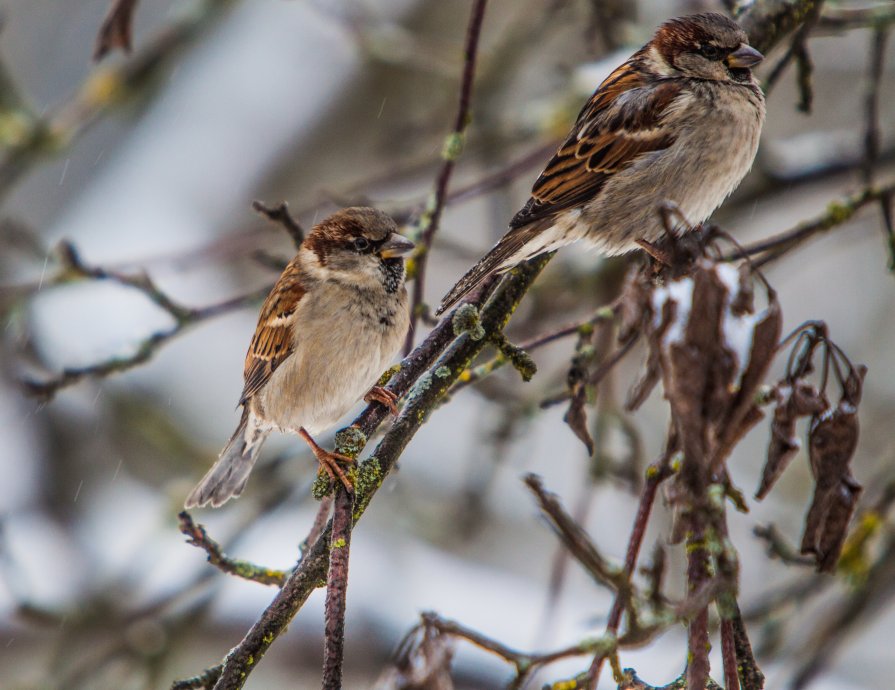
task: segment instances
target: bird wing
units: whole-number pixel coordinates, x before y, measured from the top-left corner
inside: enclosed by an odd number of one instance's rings
[[[254,395],[263,388],[277,368],[294,352],[294,322],[297,306],[306,293],[302,280],[301,270],[296,256],[288,265],[267,297],[262,307],[257,327],[246,356],[244,371],[244,387],[239,404],[244,404]]]
[[[630,60],[614,71],[600,86],[583,108],[569,135],[535,182],[530,199],[509,223],[510,229],[488,254],[467,272],[444,298],[435,314],[441,314],[478,286],[493,272],[506,268],[508,262],[550,224],[549,219],[558,212],[581,204],[594,197],[612,175],[624,169],[642,155],[669,147],[674,141],[674,136],[663,123],[671,104],[682,95],[682,84],[674,79],[652,80]]]
[[[668,148],[676,138],[664,124],[665,116],[673,102],[681,95],[682,84],[676,79],[653,81],[630,63],[625,63],[605,80],[585,105],[570,133],[534,183],[530,199],[510,222],[510,229],[519,228],[585,202],[595,196],[611,176],[627,167],[643,154]]]

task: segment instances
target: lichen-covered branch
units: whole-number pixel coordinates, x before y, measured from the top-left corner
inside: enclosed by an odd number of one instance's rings
[[[812,219],[805,221],[782,233],[746,246],[743,253],[753,256],[758,255],[752,262],[757,268],[780,258],[816,235],[822,234],[842,225],[852,218],[857,212],[866,206],[888,198],[895,192],[895,180],[890,180],[877,186],[867,188],[838,201],[830,202],[823,213]],[[733,259],[742,253],[738,251],[732,253]]]
[[[342,670],[344,654],[345,622],[346,611],[350,545],[353,521],[354,497],[340,486],[335,489],[333,517],[331,522],[329,566],[327,575],[324,623],[324,656],[322,682],[322,690],[342,690]]]
[[[267,568],[245,561],[228,557],[217,542],[209,536],[203,526],[195,523],[188,512],[182,511],[178,516],[180,530],[188,539],[188,543],[203,549],[207,554],[209,562],[223,572],[248,580],[267,585],[282,586],[288,574],[284,571]]]
[[[355,481],[355,521],[360,518],[369,502],[397,461],[406,446],[453,383],[485,345],[484,337],[475,337],[476,333],[455,335],[453,322],[448,317],[403,361],[386,386],[399,396],[406,396],[406,404],[400,415],[369,458],[358,465]],[[283,631],[314,589],[325,581],[329,560],[332,526],[331,522],[309,549],[274,599],[237,647],[227,656],[221,676],[214,690],[232,690],[243,687],[248,676],[273,642]],[[501,331],[529,287],[547,262],[547,256],[514,268],[481,310],[480,324],[485,333]],[[356,420],[337,448],[340,452],[359,452],[388,412],[378,404],[369,406]],[[351,449],[341,445],[351,443]]]

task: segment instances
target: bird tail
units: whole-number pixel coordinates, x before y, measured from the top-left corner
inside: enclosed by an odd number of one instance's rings
[[[440,315],[457,303],[486,280],[492,273],[504,271],[521,262],[545,251],[544,247],[537,247],[529,252],[527,246],[543,227],[539,222],[525,226],[512,229],[476,264],[462,277],[443,299],[435,314]]]
[[[260,427],[245,405],[239,425],[216,462],[185,500],[185,509],[204,506],[210,504],[214,507],[219,507],[231,498],[238,496],[242,493],[255,462],[257,454],[270,430]]]

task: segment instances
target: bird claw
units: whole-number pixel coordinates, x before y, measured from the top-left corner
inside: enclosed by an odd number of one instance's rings
[[[333,482],[337,480],[343,485],[346,491],[350,494],[354,494],[354,487],[351,481],[342,468],[339,463],[351,464],[355,463],[355,459],[351,457],[335,452],[328,451],[319,446],[305,429],[301,428],[298,433],[309,446],[321,467]]]
[[[678,205],[674,202],[665,200],[658,205],[658,211],[661,218],[663,227],[670,241],[675,241],[681,237],[677,232],[678,228],[684,228],[684,235],[693,230],[695,226],[692,225]]]
[[[398,411],[397,404],[398,396],[396,393],[381,386],[376,385],[364,396],[364,401],[368,403],[377,402],[381,404],[388,409],[392,416],[398,416]]]

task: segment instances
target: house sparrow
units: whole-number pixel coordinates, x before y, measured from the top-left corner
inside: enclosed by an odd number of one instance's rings
[[[366,400],[376,400],[395,410],[395,396],[374,384],[400,348],[409,325],[403,255],[415,246],[399,234],[392,218],[374,208],[347,208],[328,217],[312,229],[264,302],[244,364],[244,387],[239,403],[243,408],[239,425],[213,467],[187,497],[185,507],[218,506],[242,492],[262,444],[272,430],[295,432],[308,443],[317,459],[333,480],[337,476],[350,492],[352,487],[339,464],[352,459],[320,449],[311,436],[332,426],[369,390]]]
[[[670,19],[659,28],[651,40],[603,81],[581,111],[572,130],[534,184],[529,202],[511,219],[508,232],[487,255],[468,271],[442,301],[437,313],[446,311],[493,273],[503,271],[523,261],[581,239],[607,255],[618,255],[641,247],[648,251],[665,230],[657,209],[670,203],[680,211],[676,215],[696,224],[702,223],[737,186],[750,168],[757,149],[765,112],[764,97],[750,70],[764,57],[747,43],[748,37],[734,21],[715,12]]]

